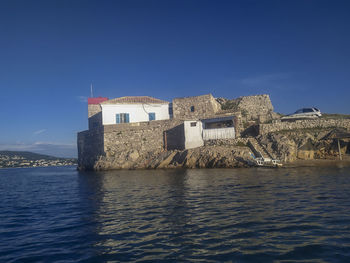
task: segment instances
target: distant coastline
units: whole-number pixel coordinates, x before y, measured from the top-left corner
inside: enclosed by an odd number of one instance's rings
[[[77,165],[77,159],[73,158],[63,158],[46,155],[39,154],[31,152],[15,151],[0,151],[0,168],[19,168],[42,167],[64,166]]]

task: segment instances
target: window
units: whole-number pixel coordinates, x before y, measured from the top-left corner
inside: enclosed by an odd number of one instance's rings
[[[117,114],[116,115],[116,122],[117,124],[122,123],[127,123],[131,122],[129,120],[129,113],[119,113]]]
[[[149,113],[149,121],[155,120],[156,119],[155,114],[156,113]]]
[[[192,127],[196,127],[197,123],[195,122],[191,122],[190,125]]]
[[[195,111],[195,107],[193,106],[190,107],[191,112],[194,112]]]

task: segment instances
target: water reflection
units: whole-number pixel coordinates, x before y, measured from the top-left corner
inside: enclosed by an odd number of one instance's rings
[[[87,221],[91,222],[90,237],[94,242],[94,255],[92,259],[100,261],[147,260],[157,260],[161,259],[174,261],[197,260],[220,261],[224,260],[259,261],[288,260],[298,258],[311,260],[326,261],[330,254],[333,258],[343,259],[349,257],[350,247],[350,208],[348,188],[350,184],[349,169],[304,168],[302,169],[283,169],[279,170],[267,169],[174,170],[116,171],[97,173],[84,173],[79,174],[80,196],[86,203],[84,208],[89,210]],[[330,253],[334,248],[337,252]]]

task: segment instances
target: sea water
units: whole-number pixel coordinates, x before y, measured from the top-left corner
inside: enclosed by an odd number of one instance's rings
[[[142,262],[146,261],[171,262],[196,261],[205,262],[220,262],[224,261],[243,262],[350,262],[350,168],[342,167],[263,169],[213,169],[191,170],[148,170],[96,172],[78,172],[75,167],[0,169],[0,262]]]

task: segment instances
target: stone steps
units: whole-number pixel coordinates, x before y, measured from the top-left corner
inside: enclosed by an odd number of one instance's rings
[[[258,157],[266,158],[267,157],[271,159],[275,159],[273,155],[268,152],[266,148],[262,146],[260,142],[259,142],[257,138],[253,137],[248,139],[248,144],[254,153],[255,156]]]

